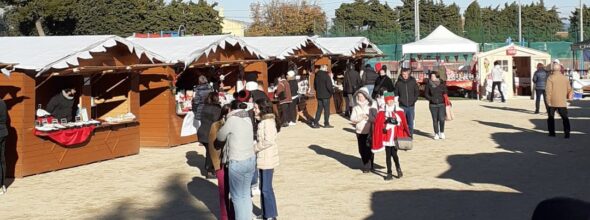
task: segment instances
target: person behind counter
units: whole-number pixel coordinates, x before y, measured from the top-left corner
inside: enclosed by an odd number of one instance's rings
[[[65,119],[68,121],[73,121],[73,114],[75,111],[75,99],[76,89],[69,86],[64,88],[61,92],[52,97],[47,105],[47,111],[58,120]]]

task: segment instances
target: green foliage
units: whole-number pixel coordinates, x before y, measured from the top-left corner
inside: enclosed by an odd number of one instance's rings
[[[569,40],[572,42],[579,42],[580,38],[579,33],[580,29],[579,28],[579,8],[572,12],[569,18],[570,26],[568,30],[569,34]],[[585,5],[584,4],[583,11],[584,14],[583,19],[584,35],[584,39],[590,39],[590,8],[589,8]]]
[[[464,28],[465,32],[465,37],[470,39],[478,41],[476,42],[481,42],[483,38],[482,27],[482,17],[481,8],[477,1],[473,1],[466,9],[464,14],[465,20]]]
[[[9,35],[37,35],[35,22],[41,22],[43,29],[47,35],[97,34],[113,34],[123,36],[127,36],[134,32],[157,32],[163,30],[177,30],[182,24],[186,29],[186,34],[221,34],[221,18],[216,10],[204,0],[200,0],[196,3],[192,2],[184,2],[180,0],[173,0],[167,4],[162,0],[31,0],[27,1],[11,0],[2,0],[4,4],[12,5],[12,10],[8,11],[6,20],[9,27]]]
[[[370,0],[366,1],[362,0],[357,0],[352,3],[343,3],[335,12],[336,17],[333,20],[334,25],[330,31],[333,36],[366,36],[376,43],[396,43],[395,40],[400,32],[400,26],[396,21],[398,20],[398,16],[395,10],[386,3],[382,4],[377,0]],[[390,40],[394,38],[394,42]]]

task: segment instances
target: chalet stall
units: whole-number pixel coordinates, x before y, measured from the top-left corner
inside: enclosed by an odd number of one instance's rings
[[[9,127],[10,133],[7,140],[7,160],[9,176],[22,177],[139,153],[140,141],[140,133],[138,120],[140,103],[139,88],[139,72],[162,65],[153,62],[162,58],[122,38],[115,36],[75,36],[57,37],[8,37],[0,38],[0,46],[6,53],[0,53],[0,63],[4,63],[0,77],[0,97],[7,102],[9,110]]]
[[[210,36],[174,37],[166,38],[138,38],[132,37],[128,39],[164,57],[171,66],[143,71],[140,78],[140,114],[141,146],[154,147],[171,147],[197,141],[196,135],[188,131],[187,126],[183,127],[183,122],[187,113],[191,112],[193,95],[193,90],[199,76],[205,75],[215,88],[219,88],[222,94],[230,94],[240,89],[242,84],[238,83],[245,74],[254,74],[265,82],[267,66],[264,60],[265,56],[257,50],[247,45],[240,39],[227,35],[213,35]],[[186,122],[193,123],[188,117]]]
[[[271,92],[276,85],[275,80],[281,75],[286,74],[288,70],[296,70],[296,73],[300,75],[302,80],[308,80],[311,91],[307,96],[305,117],[309,119],[310,113],[314,114],[317,108],[317,101],[314,96],[313,83],[315,72],[322,65],[327,65],[330,70],[331,66],[331,61],[327,54],[328,50],[316,43],[313,38],[305,36],[282,36],[280,37],[246,37],[242,38],[247,44],[259,49],[262,53],[267,55],[272,60],[267,62],[268,68],[268,76],[265,82],[268,86],[265,85],[265,90]],[[331,113],[335,113],[334,101],[331,101]]]
[[[335,37],[331,38],[316,38],[315,40],[318,44],[327,49],[332,65],[331,69],[337,79],[337,85],[343,85],[343,77],[344,73],[347,69],[348,64],[350,63],[354,64],[356,70],[360,72],[363,68],[363,64],[367,62],[368,59],[383,57],[383,52],[374,44],[364,37]],[[335,102],[336,112],[340,113],[344,110],[343,93],[338,93],[335,97]],[[392,66],[389,66],[389,71],[393,70]]]

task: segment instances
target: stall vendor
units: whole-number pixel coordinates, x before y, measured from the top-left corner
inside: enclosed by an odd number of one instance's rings
[[[75,99],[74,99],[76,92],[75,88],[71,87],[67,87],[60,92],[62,93],[57,94],[53,97],[52,97],[47,105],[47,111],[58,120],[65,119],[69,121],[73,121],[73,114],[75,111]]]

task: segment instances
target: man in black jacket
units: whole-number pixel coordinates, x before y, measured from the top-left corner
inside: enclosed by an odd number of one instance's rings
[[[399,96],[400,107],[403,109],[406,116],[407,122],[410,130],[410,134],[413,136],[414,123],[415,113],[415,104],[418,99],[420,91],[416,79],[410,75],[410,69],[406,68],[402,68],[401,73],[399,78],[395,84],[395,94]]]
[[[363,83],[360,76],[359,72],[356,71],[354,67],[354,63],[349,63],[347,71],[344,74],[343,91],[346,105],[346,109],[345,114],[347,117],[350,116],[353,105],[353,95],[357,90],[363,86]]]
[[[329,124],[330,106],[330,99],[334,91],[333,84],[328,72],[327,71],[327,65],[322,65],[319,70],[316,74],[314,81],[314,86],[316,93],[317,103],[317,107],[315,119],[311,126],[314,128],[319,128],[319,120],[321,116],[323,109],[324,115],[324,128],[334,128]]]
[[[8,135],[7,121],[8,117],[7,111],[7,107],[5,103],[1,98],[0,100],[0,195],[5,193],[6,192],[5,181],[6,172],[5,151],[5,147],[6,139]]]
[[[75,99],[74,99],[76,91],[72,86],[66,86],[62,91],[51,98],[47,105],[46,109],[55,119],[60,120],[65,119],[70,122],[74,119],[73,115],[77,108],[75,105]]]
[[[366,66],[365,64],[364,74],[363,72],[362,78],[363,84],[368,88],[369,92],[369,94],[373,94],[374,86],[375,88],[375,83],[378,77],[379,76],[371,66],[372,65],[368,64]]]

